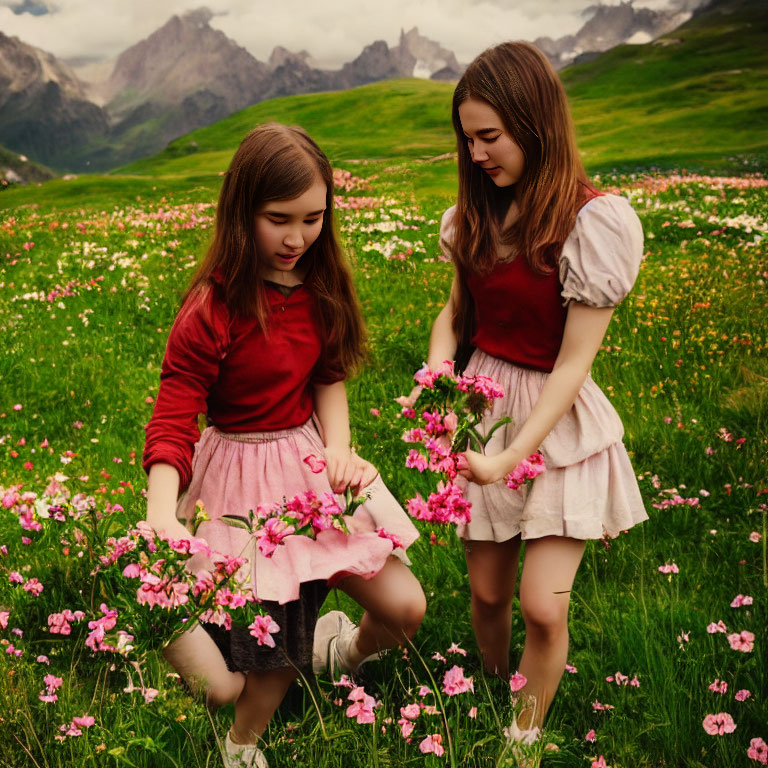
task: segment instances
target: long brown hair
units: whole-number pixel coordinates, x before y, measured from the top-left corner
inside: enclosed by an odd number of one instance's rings
[[[333,211],[333,172],[327,157],[302,128],[268,123],[254,128],[241,142],[225,175],[219,198],[213,239],[205,257],[181,301],[183,306],[191,297],[204,296],[213,288],[215,272],[227,308],[233,314],[257,319],[263,331],[268,332],[269,308],[263,277],[266,267],[258,250],[254,232],[257,212],[267,203],[294,199],[308,190],[319,176],[326,185],[326,207],[320,234],[301,259],[308,267],[305,283],[316,298],[321,334],[325,347],[325,364],[345,375],[351,374],[363,358],[365,346],[365,329],[349,266],[339,243]]]
[[[469,99],[485,102],[498,114],[508,133],[522,150],[525,160],[523,173],[514,190],[519,209],[517,220],[501,233],[501,242],[525,257],[533,270],[539,274],[551,273],[555,268],[563,245],[574,225],[577,213],[583,203],[587,178],[579,155],[566,95],[560,79],[544,55],[531,44],[524,42],[507,42],[486,50],[471,63],[459,81],[453,94],[452,117],[457,139],[459,184],[451,252],[459,273],[460,292],[454,327],[460,335],[466,336],[470,318],[470,302],[465,277],[468,272],[489,272],[496,259],[495,233],[511,199],[510,191],[497,188],[493,182],[472,160],[459,116],[459,106]]]

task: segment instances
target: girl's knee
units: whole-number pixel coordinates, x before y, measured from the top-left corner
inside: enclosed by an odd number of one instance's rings
[[[501,590],[492,585],[484,585],[484,586],[473,588],[471,595],[472,604],[474,609],[484,613],[496,613],[510,609],[514,599],[514,595],[507,590]]]
[[[568,602],[561,599],[542,599],[538,597],[532,600],[521,600],[521,612],[528,632],[535,631],[539,634],[547,636],[556,636],[568,631]]]
[[[242,692],[245,684],[245,675],[238,673],[230,673],[230,677],[224,677],[214,680],[206,685],[205,690],[206,706],[213,711],[221,707],[234,702],[238,699]]]
[[[426,597],[422,591],[418,590],[408,596],[400,602],[396,610],[398,624],[401,630],[408,638],[412,638],[416,633],[420,626],[424,618],[427,606],[426,601]]]
[[[396,628],[398,635],[404,635],[409,639],[415,636],[422,622],[426,612],[426,599],[423,592],[419,589],[407,595],[402,596],[398,601],[389,604],[386,617],[381,617],[384,622],[392,629]]]

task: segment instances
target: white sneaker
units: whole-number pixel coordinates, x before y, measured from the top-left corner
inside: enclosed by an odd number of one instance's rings
[[[516,743],[528,746],[534,744],[540,735],[540,727],[535,727],[528,729],[520,729],[514,718],[509,727],[503,729],[503,732],[509,743]]]
[[[339,648],[339,641],[343,638],[342,647],[348,648],[353,635],[357,630],[357,626],[341,611],[331,611],[318,619],[315,630],[313,642],[313,670],[316,675],[328,670],[333,678],[337,671],[350,671],[351,666]]]
[[[242,745],[234,743],[231,738],[230,732],[228,731],[225,739],[224,750],[222,754],[225,768],[269,768],[268,762],[262,751],[254,744]]]

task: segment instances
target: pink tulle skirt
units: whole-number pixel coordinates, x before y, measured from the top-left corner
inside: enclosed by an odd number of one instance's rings
[[[466,495],[472,503],[471,522],[458,534],[469,540],[505,541],[518,535],[524,540],[552,535],[583,539],[613,537],[648,518],[643,503],[635,474],[622,441],[624,430],[618,414],[595,382],[588,376],[572,407],[557,423],[540,447],[548,470],[535,478],[530,486],[513,491],[503,481],[483,486],[470,482]],[[472,355],[465,373],[489,376],[504,387],[505,396],[497,401],[483,422],[482,433],[504,416],[510,416],[513,422],[496,430],[486,448],[486,455],[496,455],[510,445],[533,408],[549,374],[521,367],[489,355],[478,349]]]
[[[378,476],[365,490],[370,498],[350,516],[346,517],[349,534],[333,529],[320,532],[315,540],[305,536],[288,536],[270,558],[262,555],[250,533],[221,519],[225,515],[245,517],[259,505],[280,502],[311,490],[319,496],[331,490],[326,472],[313,473],[304,459],[308,456],[324,457],[323,443],[312,420],[299,427],[272,432],[224,433],[212,426],[205,429],[195,449],[192,481],[177,506],[177,517],[183,521],[194,517],[196,501],[201,501],[210,520],[202,523],[197,532],[215,551],[249,557],[248,572],[259,598],[283,604],[298,599],[300,583],[326,579],[332,585],[343,576],[354,575],[370,578],[377,574],[392,554],[409,564],[405,551],[418,537],[418,532],[409,518]],[[381,528],[401,541],[402,547],[395,548],[391,540],[376,533]],[[340,506],[344,506],[343,497],[335,497]]]

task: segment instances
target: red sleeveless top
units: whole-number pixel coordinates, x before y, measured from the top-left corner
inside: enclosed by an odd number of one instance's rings
[[[471,343],[488,354],[520,366],[551,373],[561,345],[567,313],[561,297],[562,288],[557,268],[547,275],[538,275],[530,267],[526,258],[519,255],[510,262],[499,262],[486,274],[469,273],[466,282],[474,303],[475,319],[475,331]],[[591,189],[583,204],[603,194]]]

